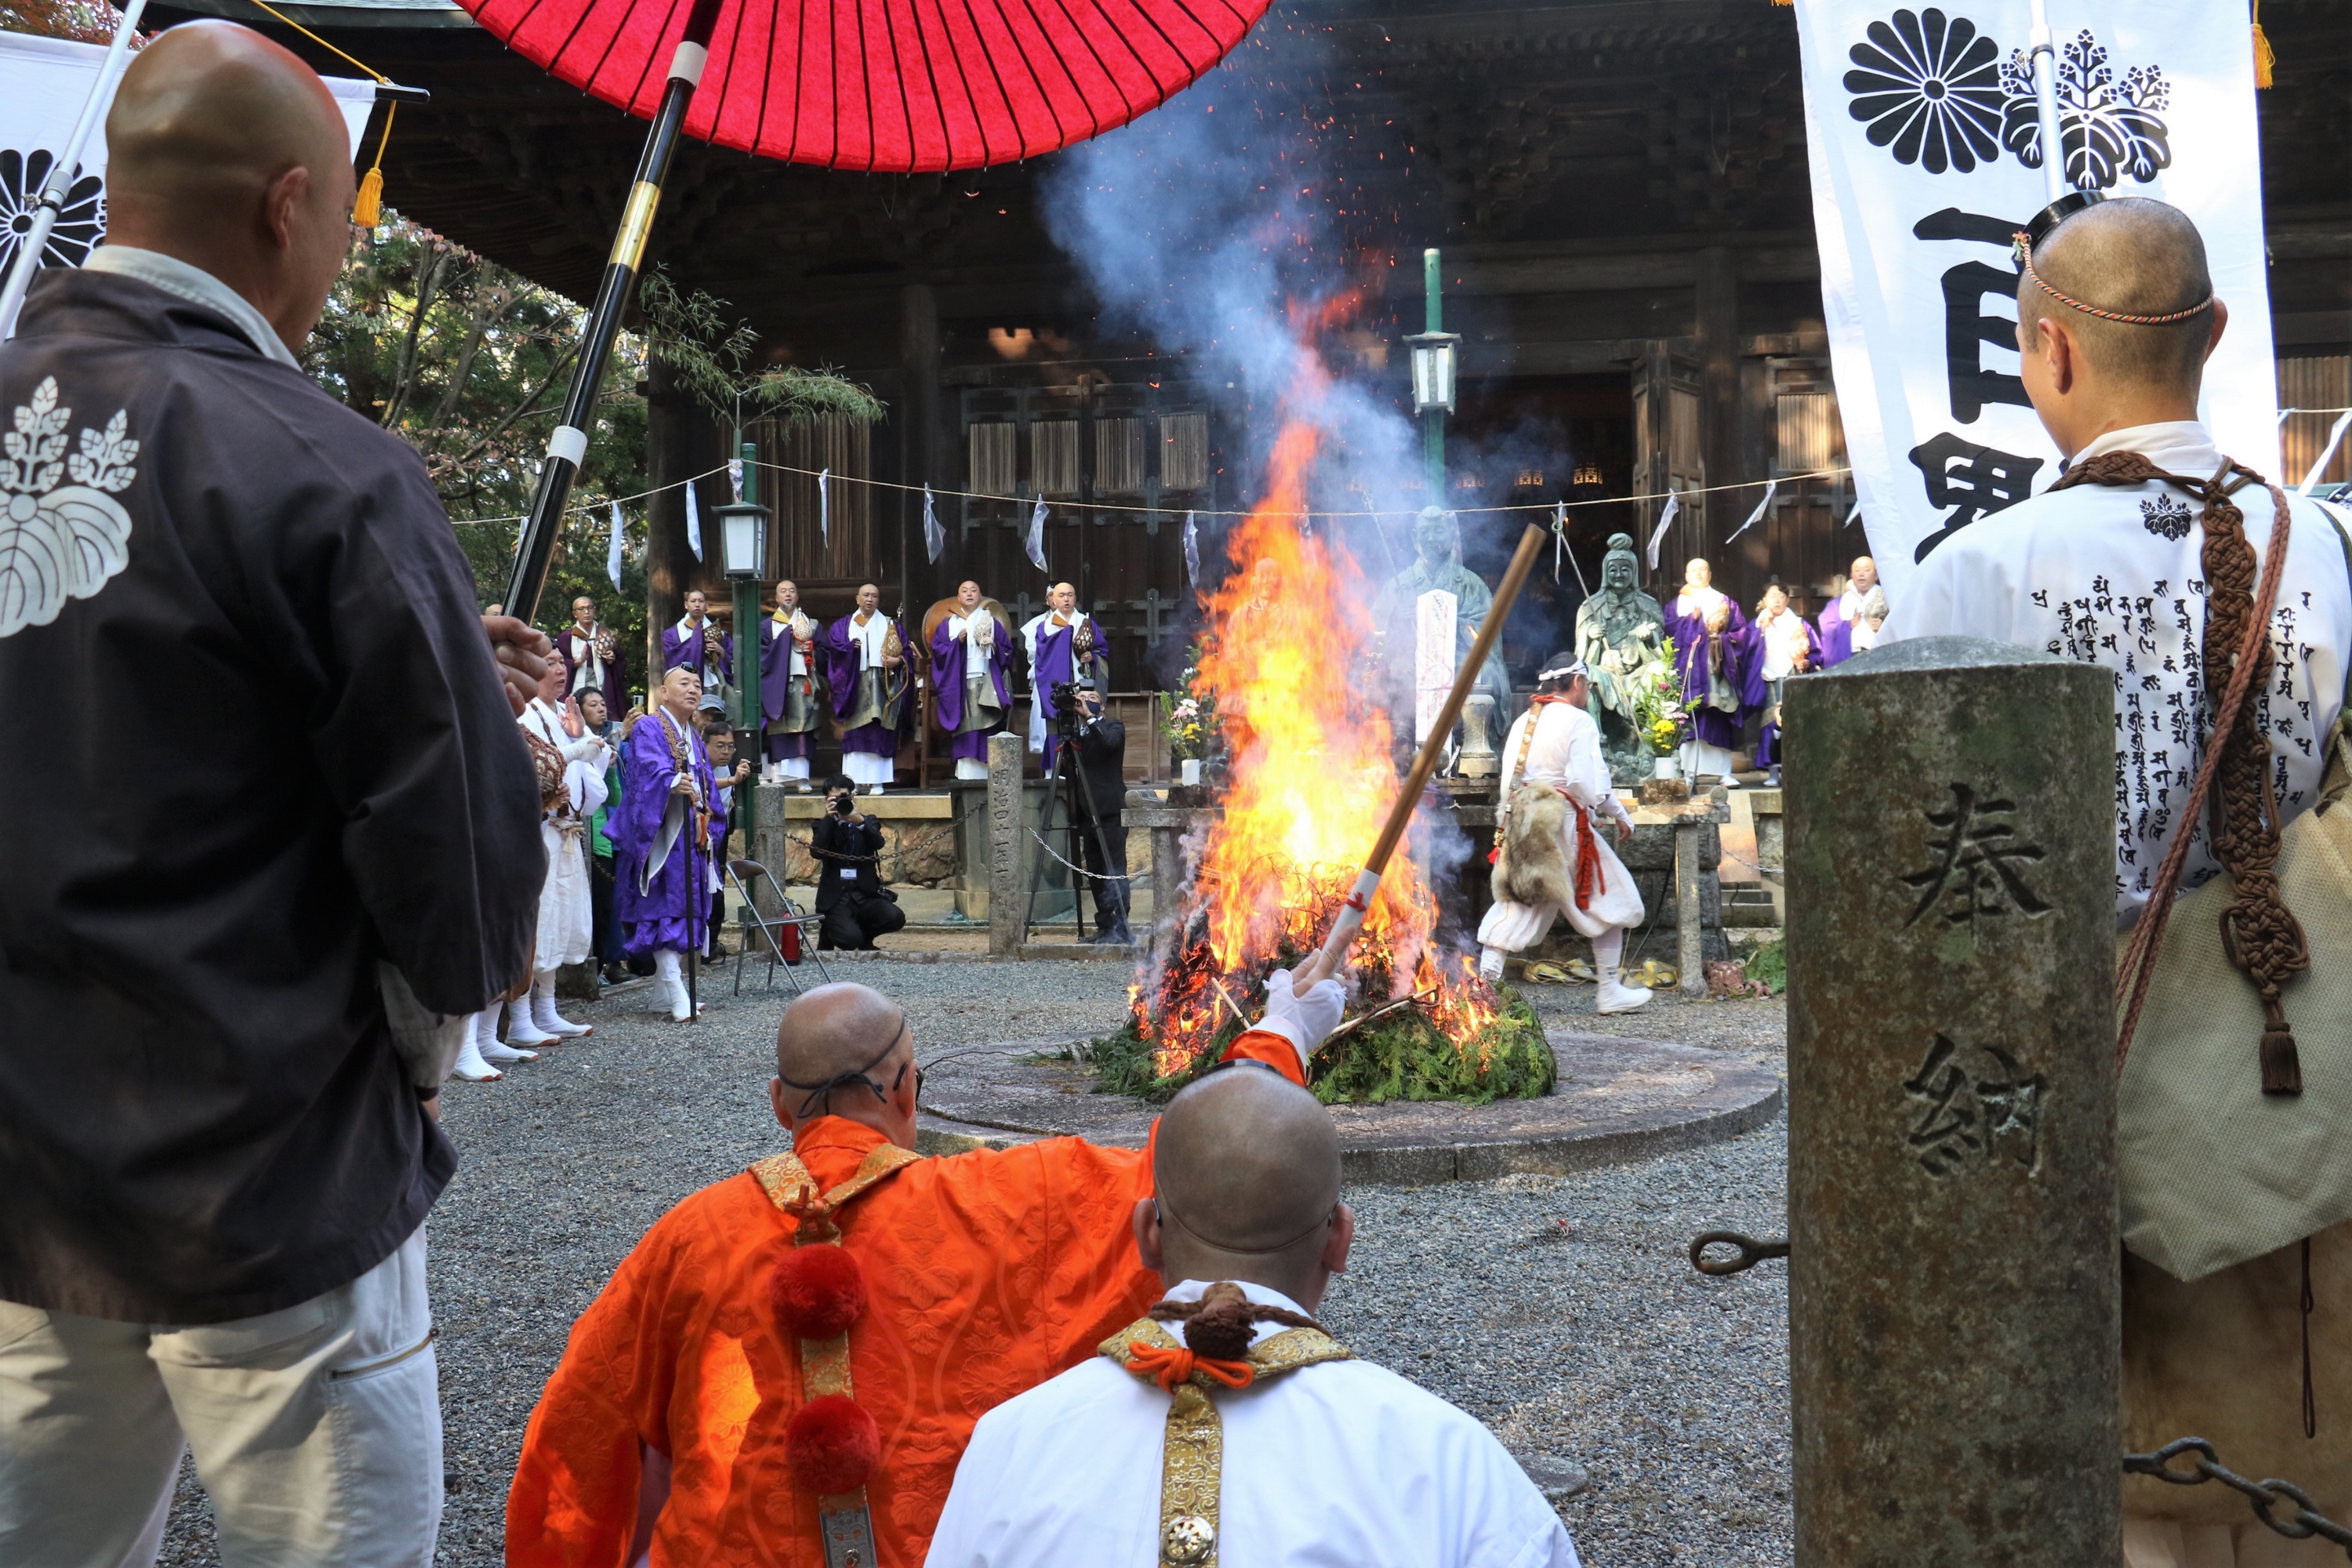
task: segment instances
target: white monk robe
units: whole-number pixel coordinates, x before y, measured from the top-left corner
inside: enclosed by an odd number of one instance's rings
[[[563,730],[561,712],[535,697],[518,722],[564,756],[571,812],[567,817],[551,810],[542,817],[541,837],[549,859],[541,892],[534,960],[534,971],[543,972],[586,961],[593,952],[593,909],[589,869],[584,854],[584,837],[589,817],[607,800],[607,788],[604,773],[604,744],[592,733],[574,739]]]
[[[1558,1515],[1500,1443],[1475,1418],[1391,1372],[1359,1359],[1307,1366],[1255,1387],[1214,1393],[1223,1436],[1216,1557],[1221,1568],[1576,1568],[1577,1552]],[[1158,1562],[1163,1447],[1171,1395],[1099,1355],[983,1415],[962,1458],[926,1560],[929,1568],[1148,1568]],[[1297,1305],[1273,1289],[1244,1284],[1251,1300],[1298,1311]],[[1168,1292],[1171,1300],[1198,1300],[1206,1285],[1190,1280]],[[1258,1323],[1252,1342],[1284,1331],[1281,1323]],[[1169,1322],[1167,1332],[1181,1340],[1185,1326]]]
[[[2200,676],[2205,609],[2199,504],[2176,488],[2153,481],[2136,487],[2081,486],[2032,498],[1974,523],[1945,542],[1921,563],[1881,632],[1878,644],[1937,636],[1969,636],[2042,650],[2117,670],[2116,909],[2119,928],[2136,923],[2171,840],[2179,828],[2202,752],[2196,737],[2210,723]],[[2291,496],[2293,533],[2271,624],[2274,673],[2252,699],[2271,742],[2273,788],[2284,824],[2313,806],[2345,690],[2347,654],[2352,653],[2352,592],[2338,531],[2321,505]],[[2110,451],[2137,451],[2164,471],[2202,479],[2224,460],[2202,424],[2187,420],[2126,428],[2103,435],[2074,456],[2076,463]],[[2258,561],[2265,554],[2275,512],[2267,492],[2248,485],[2234,496]],[[2199,813],[2180,885],[2185,893],[2220,870],[2205,844],[2205,813]]]
[[[1573,804],[1562,828],[1562,858],[1569,888],[1573,889],[1579,853],[1576,811],[1589,813],[1599,879],[1586,909],[1553,903],[1528,907],[1498,897],[1483,918],[1477,937],[1481,945],[1516,953],[1538,943],[1556,916],[1564,916],[1573,930],[1590,939],[1642,922],[1646,910],[1633,879],[1612,848],[1615,823],[1631,823],[1630,816],[1613,788],[1596,722],[1585,710],[1565,700],[1537,703],[1514,722],[1503,744],[1500,799],[1507,800],[1521,782],[1520,761],[1525,758],[1524,782],[1548,785],[1566,795]]]

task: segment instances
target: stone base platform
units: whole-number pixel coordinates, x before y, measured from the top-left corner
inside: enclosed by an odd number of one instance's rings
[[[1722,1141],[1768,1121],[1782,1109],[1783,1085],[1778,1074],[1738,1057],[1667,1042],[1554,1031],[1549,1034],[1561,1079],[1550,1097],[1476,1106],[1449,1101],[1336,1106],[1345,1179],[1352,1184],[1419,1185],[1522,1173],[1559,1173],[1614,1164]],[[1076,1135],[1112,1146],[1142,1147],[1158,1108],[1129,1098],[1095,1093],[1093,1074],[1082,1064],[1061,1058],[1068,1042],[1039,1040],[947,1050],[928,1063],[919,1143],[925,1152],[951,1153],[979,1147],[1007,1147],[1045,1136]]]

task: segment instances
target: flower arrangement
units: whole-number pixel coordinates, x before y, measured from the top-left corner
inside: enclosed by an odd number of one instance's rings
[[[1207,728],[1201,700],[1187,694],[1171,708],[1164,723],[1164,731],[1170,744],[1171,757],[1178,762],[1198,759],[1205,754]]]
[[[1163,722],[1163,731],[1170,744],[1171,759],[1176,762],[1205,759],[1213,749],[1216,730],[1215,694],[1203,689],[1200,667],[1206,642],[1204,635],[1194,638],[1192,655],[1176,686],[1175,700]]]
[[[1637,733],[1654,756],[1672,756],[1682,741],[1684,725],[1684,695],[1672,637],[1664,639],[1660,658],[1638,671],[1630,679]]]

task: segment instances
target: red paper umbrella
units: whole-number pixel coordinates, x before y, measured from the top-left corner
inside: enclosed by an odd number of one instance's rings
[[[1062,148],[1126,123],[1184,88],[1223,58],[1265,9],[1267,0],[730,0],[719,11],[701,82],[683,125],[686,135],[782,160],[870,172],[929,172],[1003,163]],[[664,95],[665,73],[688,25],[688,5],[675,0],[460,0],[483,27],[559,79],[641,117],[653,118]]]
[[[1268,3],[1255,0],[460,0],[486,29],[564,81],[653,121],[523,526],[505,602],[510,615],[533,619],[573,480],[586,454],[593,405],[640,266],[677,140],[690,134],[776,158],[864,171],[914,172],[990,165],[1056,149],[1128,122],[1190,83],[1239,41]]]

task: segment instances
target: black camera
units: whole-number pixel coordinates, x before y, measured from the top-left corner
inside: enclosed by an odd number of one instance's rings
[[[1080,709],[1078,702],[1079,686],[1074,682],[1054,682],[1049,689],[1055,710],[1055,733],[1063,740],[1075,741],[1081,738],[1090,717]],[[1090,682],[1085,689],[1090,695],[1094,689]]]
[[[846,818],[856,811],[854,794],[845,793],[832,798],[829,803],[829,808],[835,816]]]

